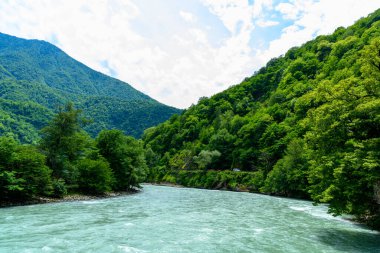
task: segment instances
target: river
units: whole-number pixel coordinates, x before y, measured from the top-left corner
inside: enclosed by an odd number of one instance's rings
[[[186,252],[218,253],[227,252],[354,252],[380,252],[380,233],[340,218],[333,217],[326,213],[327,208],[323,206],[314,206],[308,201],[280,198],[248,193],[144,185],[143,191],[137,194],[107,199],[23,206],[0,209],[0,252],[103,252],[155,252],[160,253],[171,252],[175,253]]]

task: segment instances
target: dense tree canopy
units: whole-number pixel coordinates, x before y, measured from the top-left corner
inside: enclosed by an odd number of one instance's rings
[[[39,152],[34,146],[20,144],[11,136],[0,136],[0,201],[9,201],[13,199],[26,199],[38,196],[44,196],[48,195],[52,192],[51,171],[45,164],[45,156]]]
[[[18,201],[23,201],[45,196],[62,197],[68,193],[74,193],[79,192],[98,195],[111,191],[127,191],[136,188],[145,178],[146,173],[145,152],[142,147],[142,143],[129,136],[125,136],[121,130],[102,131],[95,142],[83,129],[83,124],[88,121],[82,117],[82,110],[75,109],[72,103],[68,103],[65,107],[61,108],[48,125],[42,129],[42,138],[39,145],[20,144],[10,133],[0,137],[0,204]]]

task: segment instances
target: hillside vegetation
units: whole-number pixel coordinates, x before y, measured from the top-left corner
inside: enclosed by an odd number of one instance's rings
[[[321,36],[298,47],[292,48],[283,56],[271,60],[251,77],[245,79],[242,83],[209,98],[201,98],[197,105],[191,107],[180,115],[174,115],[168,121],[145,131],[143,138],[147,153],[147,162],[151,169],[149,180],[158,182],[167,181],[196,187],[241,189],[286,196],[309,198],[315,201],[328,203],[333,214],[351,214],[375,227],[380,228],[380,36],[380,9],[360,20],[347,29],[340,27],[331,35]]]
[[[38,131],[58,112],[58,108],[71,100],[78,108],[83,109],[86,115],[93,122],[86,126],[86,129],[93,137],[103,129],[121,129],[125,133],[136,137],[140,136],[145,128],[155,125],[169,118],[172,114],[180,112],[180,110],[161,104],[133,88],[128,84],[102,74],[91,69],[70,57],[58,48],[44,41],[22,39],[0,33],[0,133],[13,132],[22,142],[31,143],[36,142],[39,138]]]

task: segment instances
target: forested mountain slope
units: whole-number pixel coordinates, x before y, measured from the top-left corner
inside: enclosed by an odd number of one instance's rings
[[[340,27],[331,35],[321,36],[298,47],[290,49],[285,55],[271,60],[251,77],[247,78],[240,84],[209,98],[203,98],[194,106],[156,127],[146,130],[143,137],[147,152],[148,162],[152,168],[150,178],[154,181],[171,181],[197,187],[216,188],[226,184],[229,176],[237,175],[233,184],[235,186],[242,182],[252,191],[291,196],[310,198],[318,202],[330,202],[330,211],[336,214],[349,213],[380,227],[380,77],[380,9],[372,14],[360,20],[347,29]],[[249,172],[225,172],[235,168]]]
[[[95,135],[103,128],[109,129],[114,128],[121,129],[127,134],[139,136],[145,128],[155,125],[169,118],[172,114],[180,112],[180,110],[164,105],[152,99],[146,95],[136,90],[128,84],[95,71],[70,57],[60,49],[46,42],[37,40],[26,40],[0,33],[0,133],[13,132],[24,142],[34,142],[38,137],[38,130],[48,122],[59,107],[71,101],[79,108],[84,109],[86,116],[92,119],[94,123],[88,124],[87,129],[91,134]]]

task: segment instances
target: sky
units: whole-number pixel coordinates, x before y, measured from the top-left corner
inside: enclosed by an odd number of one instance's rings
[[[186,108],[196,103],[200,97],[210,96],[242,81],[245,77],[250,76],[272,58],[280,56],[293,46],[299,46],[319,35],[330,34],[338,27],[351,25],[360,18],[366,16],[380,7],[380,0],[3,0],[0,0],[0,32],[24,38],[45,40],[57,46],[79,61],[96,70],[124,81],[162,103],[180,108]]]

